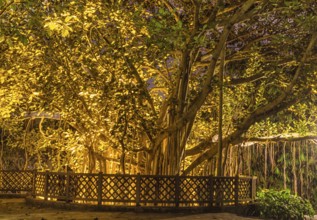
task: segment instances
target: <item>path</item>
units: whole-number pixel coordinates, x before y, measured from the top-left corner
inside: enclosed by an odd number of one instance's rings
[[[260,220],[256,218],[249,218],[243,217],[228,213],[215,213],[193,214],[187,214],[161,213],[143,213],[121,212],[106,212],[72,211],[45,208],[31,207],[24,204],[24,199],[0,199],[0,220]]]

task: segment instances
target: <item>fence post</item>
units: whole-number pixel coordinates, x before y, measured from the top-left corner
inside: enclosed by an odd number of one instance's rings
[[[136,206],[140,206],[141,186],[141,178],[140,173],[137,174],[136,183]]]
[[[32,182],[32,197],[35,198],[36,198],[36,179],[37,171],[35,168],[32,173],[33,174],[32,179],[33,177]]]
[[[98,185],[97,190],[98,202],[98,206],[101,206],[102,204],[102,194],[103,178],[103,173],[101,172],[99,172],[98,177]]]
[[[251,200],[254,201],[256,197],[256,189],[257,177],[253,176],[252,175],[251,184]]]
[[[45,172],[44,190],[44,199],[46,202],[48,198],[48,194],[49,180],[48,182],[49,176],[49,172],[47,169]]]
[[[210,192],[209,190],[210,196],[210,205],[209,203],[210,207],[213,207],[214,193],[213,187],[214,189],[213,184],[214,179],[212,175],[209,177],[209,186]]]
[[[178,173],[175,177],[175,206],[178,207],[179,207],[180,199],[180,177]]]
[[[234,193],[235,191],[234,196],[235,202],[235,206],[238,206],[239,202],[239,177],[238,174],[235,178],[235,184]]]
[[[66,202],[70,202],[71,201],[70,196],[70,178],[69,171],[66,171]]]

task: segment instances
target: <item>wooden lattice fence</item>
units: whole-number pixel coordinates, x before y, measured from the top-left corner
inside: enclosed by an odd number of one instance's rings
[[[33,187],[33,183],[34,173],[33,171],[0,171],[0,192],[9,192],[14,193],[23,191],[27,192],[32,191]]]
[[[224,177],[202,176],[169,176],[135,175],[107,174],[100,173],[98,174],[90,174],[67,172],[68,173],[55,172],[15,171],[0,171],[0,192],[17,192],[26,191],[32,194],[36,198],[46,200],[94,204],[98,205],[145,206],[179,207],[200,206],[223,206],[236,205],[253,201],[255,199],[256,187],[256,178],[248,177]]]

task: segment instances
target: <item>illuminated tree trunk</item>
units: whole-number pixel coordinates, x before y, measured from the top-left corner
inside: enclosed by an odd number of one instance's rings
[[[274,151],[274,143],[272,143],[268,146],[270,146],[269,150],[270,149],[269,153],[271,165],[271,172],[273,175],[275,166]]]
[[[181,162],[184,158],[185,145],[190,134],[197,113],[205,102],[208,96],[215,89],[215,73],[219,64],[219,60],[221,53],[225,46],[229,35],[234,24],[242,19],[245,14],[249,12],[255,3],[255,0],[249,0],[244,3],[241,6],[233,16],[231,16],[225,24],[223,30],[220,35],[215,46],[212,50],[212,57],[207,66],[204,77],[201,83],[199,92],[193,97],[188,96],[188,87],[190,74],[194,72],[193,65],[196,59],[200,54],[199,48],[195,47],[196,37],[201,34],[199,26],[200,21],[199,14],[200,7],[198,1],[193,1],[195,5],[193,27],[190,28],[190,34],[186,40],[186,45],[180,50],[181,54],[177,69],[174,73],[177,79],[172,81],[175,85],[171,91],[169,98],[168,96],[167,112],[163,113],[159,120],[163,123],[158,123],[163,129],[162,133],[158,134],[152,144],[151,151],[152,149],[150,164],[151,162],[151,173],[161,173],[161,163],[168,167],[167,171],[163,171],[164,174],[175,174],[180,173]],[[181,174],[185,175],[196,169],[197,164],[193,164],[187,171]],[[161,143],[167,138],[168,150],[163,151],[164,145]],[[168,7],[172,14],[176,13],[170,4]],[[228,146],[228,140],[224,140],[224,146]],[[216,16],[218,8],[216,6],[214,11]],[[210,158],[204,157],[204,161]],[[162,159],[162,163],[157,162]],[[168,120],[165,119],[168,114]]]
[[[89,147],[88,150],[88,171],[89,173],[93,173],[95,171],[96,165],[96,159],[94,151],[92,147]]]
[[[286,144],[288,142],[284,142],[283,147],[283,183],[285,191],[287,188],[287,181],[286,166],[286,151],[285,153],[286,148],[285,150]]]
[[[300,188],[299,192],[299,196],[302,196],[303,194],[303,176],[302,163],[301,148],[301,142],[297,142],[299,143],[298,150],[299,167],[299,171],[300,185],[299,190]]]
[[[309,178],[309,160],[310,160],[309,156],[308,145],[307,141],[303,142],[305,143],[306,159],[306,174],[305,172],[306,176],[305,174],[306,184],[306,196],[308,199],[309,195],[309,185],[310,187]]]
[[[234,159],[233,161],[233,152],[234,148],[232,147],[230,147],[229,152],[229,176],[233,176],[234,171],[233,173],[234,168],[233,165],[234,167],[233,163]]]
[[[236,167],[235,174],[236,176],[239,175],[239,171],[240,161],[240,146],[239,144],[237,148],[236,159],[236,165],[235,169]]]
[[[120,170],[122,174],[123,174],[127,173],[125,171],[126,159],[126,155],[124,149],[122,153],[121,152],[120,163]]]
[[[293,141],[291,145],[292,157],[292,164],[293,180],[293,190],[295,194],[296,196],[298,192],[297,181],[296,166],[296,143],[294,142]]]
[[[222,158],[223,152],[223,135],[222,131],[223,121],[223,78],[224,70],[225,52],[225,48],[223,48],[221,56],[221,60],[219,74],[219,93],[218,120],[218,155],[217,160],[218,158],[217,176],[223,176]]]
[[[4,167],[3,166],[3,160],[4,146],[4,128],[1,128],[1,144],[0,159],[0,169],[1,171]]]
[[[190,72],[190,51],[185,50],[182,56],[182,60],[178,77],[177,81],[178,83],[175,87],[175,89],[168,101],[168,106],[161,115],[163,115],[161,119],[164,123],[168,125],[168,128],[172,128],[175,129],[171,132],[168,132],[168,134],[160,143],[156,149],[156,146],[153,153],[151,156],[151,174],[165,174],[174,175],[180,173],[181,167],[181,163],[184,158],[185,148],[188,137],[191,131],[194,120],[194,117],[189,120],[184,120],[183,118],[184,114],[188,111],[188,87]],[[177,124],[183,120],[181,125]]]
[[[267,187],[267,166],[268,156],[267,149],[268,151],[267,147],[268,149],[267,143],[265,144],[264,153],[264,179],[265,183],[264,184],[266,189]]]
[[[229,146],[225,148],[224,157],[222,168],[223,170],[223,175],[225,175],[229,173],[230,165],[230,161],[231,161],[229,153],[229,151],[231,147]],[[229,156],[229,161],[227,165],[228,158]]]
[[[251,176],[251,172],[252,160],[252,154],[253,144],[252,146],[248,148],[248,175]]]

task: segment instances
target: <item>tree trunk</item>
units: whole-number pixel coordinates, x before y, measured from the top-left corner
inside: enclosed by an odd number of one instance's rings
[[[222,143],[223,135],[222,129],[223,123],[223,82],[225,54],[225,47],[224,47],[221,54],[221,58],[219,74],[219,93],[218,120],[218,155],[217,160],[218,158],[217,176],[223,176],[222,158],[223,150],[223,141]]]
[[[271,174],[275,173],[274,172],[275,166],[275,157],[274,153],[275,155],[274,150],[274,143],[271,143],[270,146],[270,154],[271,168]]]
[[[309,196],[309,185],[310,187],[309,178],[309,150],[307,141],[303,142],[305,143],[306,159],[306,174],[305,172],[306,176],[305,174],[306,184],[306,198],[309,198],[310,194]]]
[[[223,173],[224,177],[226,174],[227,176],[229,172],[229,168],[227,167],[230,167],[230,157],[229,160],[229,164],[227,164],[228,157],[228,153],[231,147],[229,146],[225,148],[224,157],[222,168],[223,169]]]
[[[125,164],[126,156],[125,151],[123,150],[120,157],[120,170],[122,174],[123,174],[127,173],[125,172],[125,168],[126,162]]]
[[[252,151],[253,145],[249,147],[248,148],[248,176],[251,176],[251,171],[252,157]]]
[[[267,148],[267,144],[265,144],[264,153],[264,185],[266,189],[268,185],[267,180],[267,163],[268,157],[267,153],[268,155],[267,150],[268,150]]]
[[[4,127],[2,127],[1,130],[1,144],[0,159],[0,170],[3,170],[4,169],[3,165],[3,161],[4,147]]]
[[[93,173],[95,171],[96,161],[96,160],[95,156],[94,151],[91,146],[90,148],[89,146],[88,151],[88,171],[89,173]]]
[[[288,189],[287,188],[287,181],[286,166],[287,168],[286,163],[286,154],[285,149],[286,151],[285,147],[286,149],[286,143],[288,142],[284,142],[283,147],[283,176],[284,190]]]
[[[296,165],[296,143],[294,142],[291,144],[292,148],[291,146],[292,152],[292,163],[293,179],[293,190],[295,195],[297,195],[298,191],[297,182]]]
[[[302,163],[301,148],[301,142],[298,142],[298,153],[299,165],[298,170],[299,168],[299,174],[300,182],[299,180],[300,185],[299,188],[299,196],[303,196],[303,178]]]

